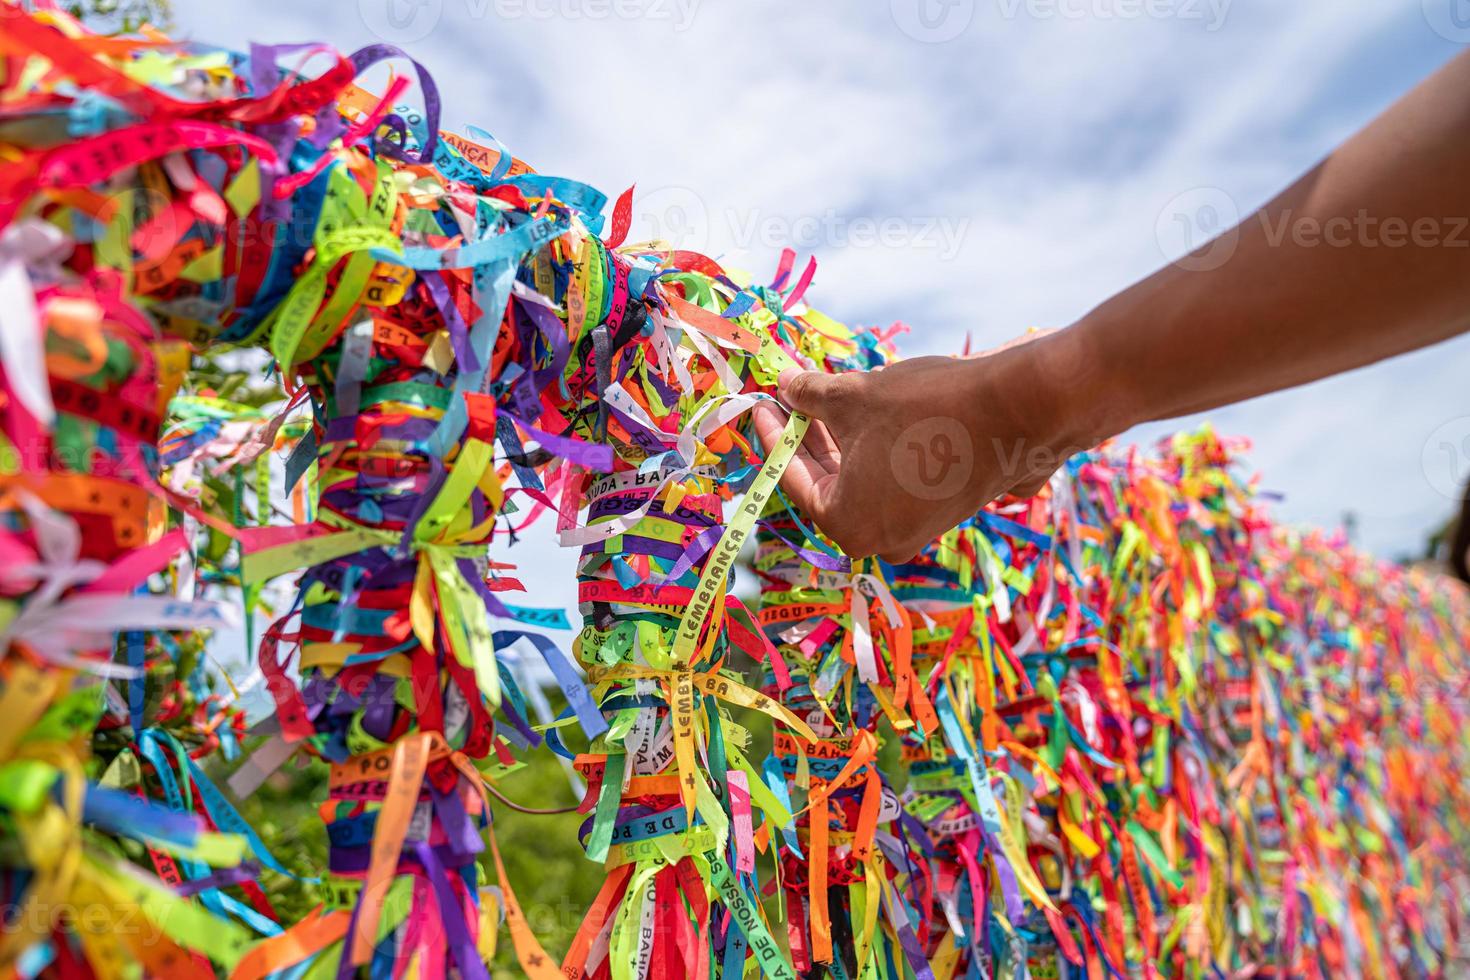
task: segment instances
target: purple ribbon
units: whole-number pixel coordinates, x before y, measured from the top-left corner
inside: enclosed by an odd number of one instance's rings
[[[481,371],[481,364],[470,342],[469,330],[451,296],[441,273],[427,272],[420,277],[425,284],[449,331],[451,344],[459,371],[474,373]]]
[[[174,886],[175,893],[182,897],[189,897],[206,890],[225,887],[256,879],[260,873],[260,865],[247,861],[236,867],[221,869],[203,878],[182,881]]]
[[[851,559],[844,556],[833,556],[817,550],[808,549],[786,537],[772,521],[763,520],[759,522],[762,528],[773,534],[789,547],[803,560],[819,569],[847,573],[851,572]]]
[[[423,842],[414,842],[413,849],[423,866],[439,907],[439,915],[462,976],[470,980],[490,980],[488,974],[465,922],[464,911],[447,879],[447,872],[433,849]]]
[[[456,865],[468,863],[485,848],[477,828],[469,816],[457,792],[442,792],[431,784],[430,786],[434,812],[444,833],[447,846]]]
[[[514,422],[540,445],[556,455],[596,472],[607,472],[612,469],[613,451],[610,446],[586,442],[575,438],[548,433],[516,417]]]
[[[438,143],[438,135],[441,110],[440,97],[431,75],[417,62],[396,46],[385,44],[368,45],[353,53],[348,59],[358,75],[373,64],[395,57],[402,57],[413,65],[419,80],[425,103],[425,126],[427,134],[417,162],[425,164],[432,163]],[[380,142],[377,148],[391,156],[403,158],[404,154],[400,149],[387,142]]]

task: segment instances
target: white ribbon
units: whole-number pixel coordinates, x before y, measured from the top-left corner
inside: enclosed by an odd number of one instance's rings
[[[45,362],[43,328],[28,267],[44,276],[59,277],[58,263],[71,251],[71,241],[53,225],[36,219],[27,219],[0,231],[0,359],[4,363],[7,379],[19,402],[42,426],[49,429],[54,423],[56,414],[51,396]]]
[[[745,412],[762,400],[773,400],[763,393],[722,395],[707,401],[689,421],[680,434],[674,449],[646,460],[636,474],[614,474],[625,482],[630,478],[636,479],[650,472],[660,471],[671,460],[674,464],[662,478],[655,489],[639,507],[629,513],[595,524],[570,528],[557,532],[561,547],[574,547],[605,541],[629,530],[645,517],[671,484],[691,476],[705,474],[705,467],[692,465],[699,445],[711,433]],[[618,480],[599,480],[588,493],[591,499],[624,488]]]
[[[86,593],[59,599],[65,591],[95,580],[109,567],[101,561],[80,558],[81,532],[70,517],[52,509],[24,490],[15,490],[39,547],[39,561],[5,568],[5,578],[40,582],[17,616],[0,633],[0,647],[21,640],[35,652],[56,663],[112,678],[135,678],[142,672],[129,665],[75,656],[74,651],[111,648],[117,631],[237,626],[234,607],[223,602],[181,599],[171,596]]]

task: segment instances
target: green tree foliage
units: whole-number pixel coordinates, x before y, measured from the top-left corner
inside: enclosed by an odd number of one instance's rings
[[[170,25],[172,13],[171,0],[84,0],[65,4],[69,13],[86,21],[90,27],[98,31],[128,33],[135,32],[145,25],[163,29]]]
[[[553,958],[564,954],[602,882],[601,867],[586,860],[576,835],[585,817],[578,813],[526,814],[493,800],[496,834],[511,882],[528,922]],[[315,810],[323,798],[328,775],[326,764],[315,760],[298,768],[289,763],[240,804],[241,813],[285,865],[306,878],[326,873],[327,849],[326,832]],[[517,803],[530,809],[556,809],[576,804],[566,774],[549,750],[540,749],[525,754],[526,765],[498,781],[495,788]],[[314,886],[266,870],[261,881],[282,923],[297,922],[320,902]],[[502,927],[493,967],[496,978],[522,976],[508,933]],[[495,883],[494,865],[487,851],[480,862],[485,882]]]

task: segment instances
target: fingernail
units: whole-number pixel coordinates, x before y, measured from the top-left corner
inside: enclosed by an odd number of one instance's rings
[[[777,381],[778,392],[784,393],[793,379],[804,372],[799,368],[792,367],[786,369],[779,374]]]

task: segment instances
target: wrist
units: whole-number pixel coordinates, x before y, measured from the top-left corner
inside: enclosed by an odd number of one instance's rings
[[[976,362],[972,376],[983,382],[999,380],[999,387],[983,393],[993,405],[997,399],[1007,408],[1013,430],[1021,433],[1028,444],[1066,454],[1088,449],[1132,426],[1131,399],[1118,398],[1117,382],[1108,366],[1109,362],[1086,320],[1013,346]]]
[[[1038,371],[1044,376],[1036,381],[1053,407],[1052,416],[1061,436],[1076,446],[1090,448],[1123,432],[1146,419],[1141,407],[1142,400],[1115,348],[1109,344],[1105,310],[1094,311],[1072,325],[1045,338],[1049,342],[1039,358]]]

